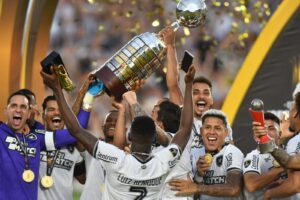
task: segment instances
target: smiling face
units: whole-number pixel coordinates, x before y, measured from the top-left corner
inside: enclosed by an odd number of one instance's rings
[[[213,99],[210,87],[205,83],[197,82],[193,84],[193,95],[194,113],[195,117],[200,118],[204,112],[211,108],[213,104]]]
[[[220,118],[212,116],[208,116],[204,121],[201,130],[201,132],[205,147],[206,151],[211,152],[215,151],[219,151],[221,149],[225,142],[225,137],[227,136],[228,132],[223,120]]]
[[[103,126],[103,132],[106,138],[107,143],[108,142],[112,142],[113,137],[115,132],[116,123],[117,121],[118,113],[117,111],[113,111],[108,114],[107,115],[104,121]]]
[[[29,101],[25,96],[21,95],[14,95],[16,96],[12,96],[5,110],[8,122],[7,123],[8,125],[13,131],[18,132],[22,132],[25,126],[26,122],[26,121],[29,117],[30,114]]]
[[[63,129],[64,127],[64,122],[62,119],[60,111],[56,100],[49,100],[48,102],[47,100],[46,106],[44,111],[43,116],[44,123],[46,130],[55,131],[53,130]]]

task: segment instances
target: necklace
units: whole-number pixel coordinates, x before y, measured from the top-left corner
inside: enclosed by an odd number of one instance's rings
[[[132,154],[144,156],[148,156],[148,158],[151,154],[150,153],[138,152],[132,152]]]

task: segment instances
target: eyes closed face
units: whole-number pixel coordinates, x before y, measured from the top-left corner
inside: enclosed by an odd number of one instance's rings
[[[210,87],[205,83],[194,83],[193,86],[193,98],[194,110],[194,114],[199,117],[201,117],[203,113],[209,109],[210,109],[213,104],[213,100]]]
[[[225,136],[226,138],[228,132],[222,119],[215,117],[206,117],[205,120],[201,129],[201,132],[205,147],[207,152],[213,151],[220,150],[225,142]]]

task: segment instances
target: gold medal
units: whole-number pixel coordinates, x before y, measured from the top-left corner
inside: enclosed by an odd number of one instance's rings
[[[24,173],[23,171],[22,177],[25,182],[32,182],[34,180],[35,176],[33,171],[29,169],[28,170],[24,170]]]
[[[53,183],[53,178],[50,176],[46,176],[48,175],[44,176],[43,176],[41,180],[41,184],[44,188],[48,188],[52,187]]]
[[[278,163],[279,162],[274,159],[272,162],[274,168],[275,167],[276,168],[282,166]]]
[[[207,153],[206,153],[204,158],[207,163],[210,164],[212,163],[213,158],[211,154]]]

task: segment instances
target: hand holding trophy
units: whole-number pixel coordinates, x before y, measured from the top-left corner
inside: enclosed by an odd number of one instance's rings
[[[249,111],[253,120],[253,121],[260,122],[261,126],[264,126],[264,105],[262,100],[258,99],[253,99],[251,103],[251,108],[250,106]],[[259,149],[261,153],[270,153],[273,149],[273,144],[269,136],[268,135],[264,135],[259,137]]]
[[[152,73],[162,65],[162,62],[166,55],[166,47],[164,43],[161,39],[158,34],[147,32],[136,36],[132,39],[116,53],[95,72],[95,77],[105,85],[104,89],[107,94],[114,96],[116,99],[120,99],[124,93],[135,88],[136,81],[148,78]],[[185,27],[193,28],[203,24],[205,20],[207,9],[204,0],[182,0],[178,3],[176,11],[177,21],[172,24],[173,30],[176,31],[181,26],[187,26]]]

